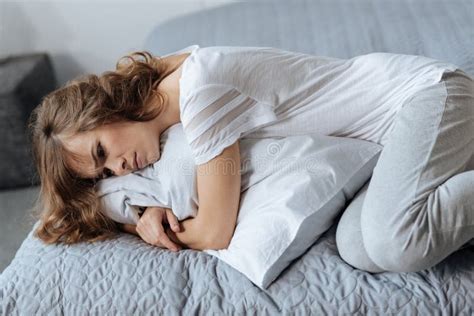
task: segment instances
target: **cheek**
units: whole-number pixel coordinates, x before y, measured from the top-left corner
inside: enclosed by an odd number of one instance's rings
[[[146,153],[148,159],[152,159],[156,157],[157,153],[161,156],[160,149],[160,137],[153,131],[153,127],[148,124],[144,124],[131,129],[126,133],[122,133],[121,137],[125,140],[123,145],[129,149],[127,150],[136,150],[141,151]]]
[[[137,135],[130,131],[117,131],[104,135],[103,140],[110,154],[113,156],[121,154],[133,148],[137,139],[140,139]]]

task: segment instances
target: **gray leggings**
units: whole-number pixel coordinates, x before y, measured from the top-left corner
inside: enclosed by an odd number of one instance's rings
[[[355,196],[340,218],[336,232],[336,242],[341,258],[351,265],[359,269],[371,272],[391,271],[396,272],[414,272],[432,267],[463,246],[474,238],[474,171],[469,165],[474,152],[474,81],[464,72],[458,69],[454,71],[446,71],[438,83],[415,94],[398,112],[389,139],[383,148],[371,179],[367,183]]]

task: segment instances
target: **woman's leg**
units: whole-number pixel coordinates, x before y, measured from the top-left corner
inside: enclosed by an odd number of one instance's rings
[[[338,222],[336,232],[336,243],[340,257],[347,263],[356,268],[362,270],[375,273],[385,271],[377,266],[368,256],[363,243],[361,231],[360,218],[362,206],[370,180],[355,194],[355,195],[348,206],[347,206]]]
[[[460,70],[445,72],[439,83],[416,93],[398,112],[390,136],[381,153],[362,203],[360,218],[362,241],[368,257],[375,266],[387,271],[404,272],[417,271],[428,268],[438,263],[474,237],[474,170],[465,171],[474,150],[474,81]]]
[[[370,180],[358,191],[344,211],[337,224],[336,239],[337,248],[340,256],[345,262],[357,269],[373,273],[385,272],[385,270],[379,267],[369,258],[362,240],[360,217],[363,203]],[[474,239],[470,239],[472,240],[460,247],[460,249],[474,246]]]

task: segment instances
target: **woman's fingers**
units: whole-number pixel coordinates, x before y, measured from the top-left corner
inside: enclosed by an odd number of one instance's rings
[[[167,248],[174,251],[178,251],[179,250],[178,246],[171,241],[162,228],[149,226],[150,225],[144,225],[143,229],[137,230],[145,241],[152,245],[154,245],[163,248]]]
[[[171,209],[167,208],[166,210],[166,214],[168,222],[169,223],[172,230],[176,232],[179,232],[180,230],[179,222],[174,214]]]
[[[137,231],[144,240],[149,243],[161,247],[165,247],[169,249],[175,251],[179,251],[180,247],[170,240],[163,227],[163,221],[167,219],[166,214],[166,209],[158,207],[151,207],[147,208],[137,224]]]
[[[163,245],[169,249],[174,251],[178,251],[179,250],[179,246],[175,244],[175,243],[171,241],[165,231],[164,231],[162,227],[161,230],[162,230],[158,236],[159,240]]]

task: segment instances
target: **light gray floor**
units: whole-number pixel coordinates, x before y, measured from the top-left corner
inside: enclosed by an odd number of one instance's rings
[[[39,186],[35,186],[12,190],[0,190],[0,274],[9,265],[23,241],[31,230],[36,220],[34,220],[29,209],[33,204],[39,193]]]

